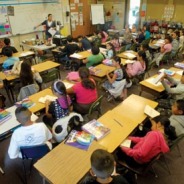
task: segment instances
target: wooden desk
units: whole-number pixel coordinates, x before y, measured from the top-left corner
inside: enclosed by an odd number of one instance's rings
[[[51,69],[56,68],[60,66],[60,64],[52,61],[45,61],[47,62],[40,63],[32,66],[32,68],[40,73]],[[7,79],[9,81],[13,80],[19,77],[18,75],[14,75],[10,74],[12,75],[7,75],[3,72],[0,72],[0,77],[2,80]]]
[[[110,133],[100,140],[97,142],[104,147],[110,152],[112,153],[123,141],[124,140],[130,135],[132,131],[136,128],[137,124],[136,124],[127,118],[116,112],[117,111],[111,110],[113,111],[109,111],[99,118],[98,121],[105,125],[107,127],[111,129]],[[117,123],[117,121],[121,123],[121,125]]]
[[[159,84],[155,85],[149,82],[149,80],[158,76],[158,74],[155,75],[147,79],[142,81],[139,83],[141,88],[140,95],[141,95],[143,91],[151,94],[154,96],[159,96],[163,91],[164,93],[165,89],[162,84],[158,85]],[[172,77],[177,80],[180,80],[181,77],[182,76],[177,73],[175,73]],[[182,71],[182,69],[174,68],[176,67],[172,67],[168,69],[174,71],[176,72],[179,71]]]
[[[76,57],[72,55],[69,56],[72,58],[73,58],[77,59],[82,60],[86,58],[91,55],[91,52],[89,51],[84,51],[76,53],[77,57]]]
[[[144,109],[147,104],[153,108],[157,107],[158,103],[156,102],[137,95],[132,94],[119,105],[112,110],[112,111],[116,111],[115,112],[120,115],[116,116],[117,117],[121,115],[124,118],[128,120],[136,126],[143,122],[147,116],[144,113]]]
[[[46,44],[40,45],[30,45],[23,43],[21,43],[23,49],[24,51],[24,47],[26,47],[30,49],[39,50],[48,50],[53,48],[56,47],[56,44],[53,44],[49,46],[45,45]]]
[[[130,59],[131,60],[136,58],[137,56],[137,52],[133,51],[129,50],[131,51],[126,51],[121,53],[117,55],[118,57],[126,59]],[[131,57],[129,56],[128,55],[128,54],[132,54],[135,55]]]
[[[114,71],[115,69],[115,67],[109,66],[102,64],[100,64],[96,66],[93,68],[97,69],[97,72],[93,74],[91,74],[95,81],[99,82],[100,84],[99,85],[106,79],[106,75],[107,71],[110,73]]]
[[[158,39],[160,40],[153,40],[153,41],[149,43],[149,47],[153,49],[158,49],[164,44],[164,40],[162,39]]]
[[[46,88],[48,89],[45,89],[37,93],[30,96],[29,95],[29,99],[35,103],[35,105],[28,109],[32,110],[30,111],[34,113],[39,111],[45,108],[45,104],[39,102],[39,98],[46,96],[46,95],[55,96],[52,92],[51,88]],[[65,80],[63,81],[67,89],[71,87],[72,86],[67,84],[70,84],[74,85],[74,83],[66,80]]]
[[[93,141],[92,145],[90,146],[88,151],[85,151],[62,143],[52,150],[45,156],[37,162],[34,166],[47,181],[54,184],[75,184],[89,171],[90,167],[90,157],[94,150],[99,149],[103,149],[103,147],[99,145],[96,141]]]
[[[14,52],[13,57],[21,58],[19,59],[23,58],[30,57],[35,57],[35,53],[31,51],[22,51],[20,52],[15,53]],[[4,62],[7,58],[6,56],[2,56],[4,57],[0,57],[0,64],[3,64]]]

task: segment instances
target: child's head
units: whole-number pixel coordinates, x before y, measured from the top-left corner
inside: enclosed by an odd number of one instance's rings
[[[80,35],[77,37],[79,42],[84,38],[82,37],[84,36]]]
[[[23,126],[30,121],[31,121],[31,114],[32,114],[30,110],[26,107],[20,106],[22,107],[17,107],[16,111],[15,109],[15,114],[17,121],[23,125]]]
[[[5,38],[4,40],[4,44],[7,46],[10,45],[10,39],[9,38]]]
[[[98,55],[100,51],[99,47],[97,46],[93,46],[91,50],[92,54],[94,55]]]
[[[10,57],[12,57],[13,53],[11,49],[9,48],[5,48],[4,52],[5,56]]]
[[[114,65],[115,67],[121,64],[121,58],[117,56],[113,57],[113,61],[112,59],[113,63],[113,67]]]
[[[57,96],[66,95],[66,88],[63,82],[61,81],[55,81],[52,86],[52,90],[55,95]]]
[[[52,21],[52,14],[48,14],[48,20],[51,21]]]
[[[117,34],[116,33],[113,37],[114,40],[118,40],[119,39],[119,35]]]
[[[165,37],[165,43],[168,44],[166,43],[171,43],[172,41],[172,37],[168,35],[168,36]]]
[[[98,149],[94,151],[91,156],[91,166],[93,174],[94,175],[98,178],[103,179],[105,179],[111,176],[114,170],[114,163],[115,163],[114,159],[112,155],[106,151],[101,149]]]
[[[73,37],[70,35],[68,35],[67,38],[67,42],[71,43],[73,41]]]
[[[148,44],[141,44],[140,49],[140,50],[145,51],[149,49],[149,48]]]
[[[184,115],[184,100],[182,99],[178,100],[172,105],[172,114],[177,115]]]
[[[169,139],[173,140],[176,139],[176,134],[175,129],[174,127],[170,125],[170,119],[169,121],[168,117],[164,116],[160,116],[162,115],[158,116],[152,119],[151,121],[152,125],[151,129],[153,130],[160,131],[163,129],[165,134],[167,135]]]
[[[138,61],[146,61],[146,55],[144,51],[142,50],[141,49],[138,53],[137,58]]]

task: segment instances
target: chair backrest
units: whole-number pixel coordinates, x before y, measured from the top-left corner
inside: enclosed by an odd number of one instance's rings
[[[19,94],[17,98],[18,101],[20,101],[29,96],[33,94],[37,93],[38,89],[37,91],[36,86],[35,84],[30,84],[32,85],[29,85],[22,87]]]
[[[89,115],[93,113],[95,111],[99,111],[100,107],[101,107],[101,103],[103,96],[102,94],[95,102],[93,102],[89,110],[89,114],[88,112]]]
[[[179,143],[184,137],[184,134],[182,134],[178,136],[178,138],[173,141],[172,142],[170,146],[170,150],[172,151]]]
[[[48,144],[41,144],[43,145],[28,146],[20,147],[20,149],[22,156],[23,159],[39,159],[46,155],[50,150],[48,146],[46,145]]]
[[[42,76],[41,74],[43,81],[43,83],[46,83],[59,79],[59,70],[57,69],[53,69],[49,71],[48,72],[43,74]]]

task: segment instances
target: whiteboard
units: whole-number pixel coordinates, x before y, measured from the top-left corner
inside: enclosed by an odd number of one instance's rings
[[[105,23],[104,16],[104,8],[103,4],[91,4],[91,13],[92,25],[99,24],[103,24]]]
[[[45,20],[47,19],[48,14],[52,14],[53,16],[53,20],[58,21],[60,21],[63,26],[62,9],[61,4],[57,3],[45,3],[43,4],[23,4],[15,5],[14,8],[14,16],[9,16],[9,19],[13,35],[30,33],[36,31],[34,29],[33,28],[41,23]],[[40,27],[37,31],[41,30],[39,31],[43,30],[43,26],[40,26]]]

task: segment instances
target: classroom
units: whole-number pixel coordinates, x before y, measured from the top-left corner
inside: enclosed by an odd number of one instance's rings
[[[7,0],[0,0],[0,7],[0,153],[0,183],[5,184],[105,184],[182,184],[184,180],[184,43],[184,20],[183,16],[184,0]]]

